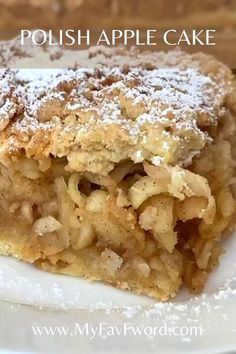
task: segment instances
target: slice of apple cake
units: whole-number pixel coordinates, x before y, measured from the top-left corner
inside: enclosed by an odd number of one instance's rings
[[[133,51],[94,49],[81,54],[81,65],[73,69],[0,69],[0,254],[13,256],[35,264],[44,270],[79,276],[111,283],[117,287],[163,300],[173,297],[184,282],[193,292],[200,292],[210,272],[217,264],[222,251],[220,244],[223,235],[234,226],[235,200],[233,194],[235,162],[233,158],[235,134],[236,95],[231,71],[211,57],[201,54],[189,55],[182,52],[144,54]],[[97,60],[97,68],[88,67]]]

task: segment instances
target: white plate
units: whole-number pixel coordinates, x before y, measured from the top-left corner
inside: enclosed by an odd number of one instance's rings
[[[9,352],[36,353],[64,353],[68,354],[79,353],[147,353],[236,353],[236,261],[235,257],[236,239],[234,233],[225,243],[226,252],[221,258],[221,266],[212,274],[202,295],[195,297],[190,296],[187,291],[182,290],[175,300],[167,303],[157,303],[151,299],[127,293],[99,283],[90,283],[82,279],[46,273],[37,269],[32,266],[8,257],[0,257],[0,354]],[[52,329],[69,331],[67,334],[39,335],[34,335],[32,326],[37,327],[44,331],[43,326],[52,326]],[[93,337],[92,329],[98,330],[98,334]],[[88,331],[80,334],[84,327]],[[122,331],[119,336],[116,331]],[[140,331],[135,336],[134,331]]]

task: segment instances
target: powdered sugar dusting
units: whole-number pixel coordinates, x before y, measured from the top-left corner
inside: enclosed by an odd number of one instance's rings
[[[78,146],[86,145],[88,140],[94,140],[102,146],[119,151],[126,144],[126,151],[121,158],[136,157],[139,150],[142,158],[153,159],[154,163],[171,163],[188,164],[192,162],[190,157],[196,155],[210,139],[206,128],[216,124],[224,111],[224,103],[230,89],[227,71],[223,70],[221,66],[214,74],[201,72],[201,59],[189,61],[192,56],[179,52],[149,54],[151,58],[145,53],[114,51],[102,49],[100,54],[92,50],[78,53],[78,61],[74,68],[60,69],[2,69],[0,84],[1,91],[0,120],[5,122],[0,125],[0,130],[7,128],[8,134],[14,134],[14,141],[27,150],[27,146],[20,141],[19,137],[30,142],[39,132],[47,132],[51,140],[47,142],[47,152],[57,156],[62,156]],[[60,49],[56,62],[65,57],[67,52]],[[130,55],[132,66],[123,65]],[[86,57],[88,67],[82,67],[78,63],[84,63]],[[43,51],[48,55],[52,55],[47,47]],[[88,68],[96,62],[98,69]],[[119,59],[123,66],[116,66]],[[146,63],[148,59],[152,63],[152,67]],[[171,156],[175,157],[176,161],[171,161]],[[118,145],[115,149],[114,142]]]
[[[140,104],[144,104],[145,113],[137,114],[136,121],[138,124],[151,123],[156,123],[159,121],[168,119],[185,122],[188,117],[188,124],[193,127],[198,114],[203,113],[209,115],[209,120],[213,121],[217,118],[215,114],[219,106],[220,97],[225,93],[218,87],[218,96],[214,91],[214,84],[210,78],[202,75],[194,69],[183,70],[179,70],[172,68],[163,68],[150,71],[145,70],[133,69],[126,75],[117,69],[107,69],[101,72],[101,78],[87,77],[84,69],[72,70],[42,69],[38,70],[30,69],[22,69],[14,71],[16,88],[15,92],[16,96],[22,98],[26,109],[26,115],[37,116],[37,112],[43,104],[55,98],[64,101],[66,106],[70,110],[75,111],[79,109],[90,110],[95,110],[104,124],[115,123],[123,118],[133,118],[131,117],[124,117],[122,110],[122,104],[120,98],[120,93],[124,93],[124,98],[128,100],[133,107]],[[73,82],[73,88],[69,93],[69,98],[65,99],[66,92],[59,88],[60,84],[66,82]],[[103,82],[110,76],[119,76],[119,81],[104,87]],[[90,93],[90,99],[87,99],[85,95],[90,86],[94,91]],[[112,95],[112,100],[109,99],[109,95]],[[117,94],[113,95],[115,90],[117,90]]]

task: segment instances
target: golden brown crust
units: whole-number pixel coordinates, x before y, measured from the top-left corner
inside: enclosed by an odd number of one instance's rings
[[[156,164],[162,163],[189,165],[193,156],[198,154],[206,144],[211,141],[210,131],[227,108],[227,101],[232,92],[230,71],[223,65],[211,57],[201,54],[188,55],[180,51],[165,53],[140,53],[135,50],[128,52],[123,49],[94,48],[87,51],[77,52],[76,69],[13,69],[2,69],[0,73],[1,98],[0,117],[0,137],[2,146],[1,153],[14,156],[24,152],[26,156],[40,160],[49,156],[60,157],[67,156],[70,170],[86,171],[107,174],[117,162],[129,158],[136,162],[141,162],[146,159]],[[66,51],[59,50],[58,65],[70,54]],[[20,54],[19,63],[28,56],[27,51]],[[46,48],[42,54],[50,58],[51,54]],[[6,58],[6,50],[3,44],[2,52]],[[98,65],[101,69],[92,69]]]

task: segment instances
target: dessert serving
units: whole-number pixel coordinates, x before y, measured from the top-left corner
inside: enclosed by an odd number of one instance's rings
[[[73,69],[15,69],[1,68],[0,76],[0,254],[13,256],[34,264],[44,270],[77,276],[110,283],[121,289],[125,289],[161,300],[165,300],[175,295],[183,283],[193,292],[201,292],[209,274],[218,263],[222,253],[221,240],[234,226],[235,206],[234,191],[235,177],[235,163],[234,158],[236,101],[235,88],[231,71],[212,57],[201,54],[188,55],[180,51],[165,53],[140,53],[135,50],[95,48],[75,54],[76,64]],[[67,54],[62,51],[53,59],[59,61]],[[20,53],[23,60],[28,55]],[[3,45],[1,51],[7,55]]]

